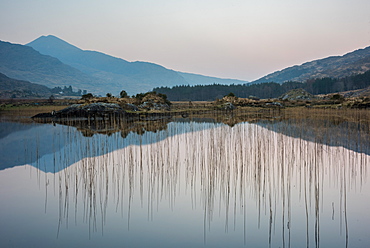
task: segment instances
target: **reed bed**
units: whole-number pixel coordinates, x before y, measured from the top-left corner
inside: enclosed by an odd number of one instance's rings
[[[363,186],[367,181],[370,158],[368,151],[369,141],[360,137],[369,135],[368,123],[369,113],[361,110],[349,111],[344,115],[342,110],[334,111],[303,109],[301,110],[269,110],[268,114],[274,122],[256,123],[240,122],[241,116],[230,116],[226,119],[234,124],[183,122],[155,124],[163,127],[158,132],[142,126],[134,128],[124,134],[113,132],[108,135],[98,134],[86,139],[69,127],[62,133],[72,145],[54,158],[56,170],[55,176],[44,180],[54,180],[54,191],[59,195],[60,221],[59,226],[68,225],[69,220],[79,221],[78,212],[83,211],[83,222],[88,223],[89,233],[99,231],[103,232],[106,221],[107,211],[118,211],[130,229],[132,213],[138,205],[146,210],[148,220],[153,220],[157,211],[165,204],[173,211],[178,211],[178,201],[190,203],[192,209],[203,209],[203,233],[205,242],[216,218],[224,221],[224,232],[241,228],[245,245],[251,235],[247,232],[254,226],[267,229],[268,235],[267,246],[277,243],[288,247],[303,246],[292,236],[298,232],[305,240],[305,245],[318,247],[323,239],[321,225],[330,216],[335,226],[340,226],[340,233],[344,243],[348,244],[349,231],[347,210],[348,204],[347,197],[349,193],[363,190]],[[66,168],[65,164],[69,164],[74,161],[73,156],[85,158]],[[113,124],[127,127],[133,123],[118,122]],[[304,233],[299,233],[303,221],[305,226]],[[347,123],[358,123],[355,127]],[[325,118],[331,121],[319,122]],[[335,133],[330,127],[336,126]],[[277,118],[281,125],[276,125]]]

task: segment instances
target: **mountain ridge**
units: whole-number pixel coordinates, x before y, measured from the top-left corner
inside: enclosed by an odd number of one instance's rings
[[[45,86],[38,84],[37,84],[22,80],[18,80],[11,78],[7,77],[4,73],[0,73],[0,98],[24,98],[43,97],[45,98],[50,96],[51,92],[49,88]]]
[[[233,84],[250,84],[242,80],[218,78],[172,70],[154,63],[139,61],[132,62],[100,52],[81,49],[53,35],[39,37],[26,45],[21,45],[0,41],[0,71],[11,78],[28,81],[50,87],[72,85],[76,89],[87,90],[92,93],[104,95],[109,92],[116,96],[122,89],[131,94],[145,92],[160,87],[172,87],[178,85],[188,85]],[[370,69],[370,46],[347,53],[342,56],[332,56],[325,58],[306,62],[300,65],[295,65],[269,74],[251,83],[275,82],[280,83],[291,81],[303,82],[310,79],[330,77],[339,78],[363,73]]]
[[[294,81],[303,82],[310,79],[323,78],[327,77],[336,78],[342,78],[356,74],[360,74],[370,70],[370,46],[364,48],[358,49],[340,56],[332,56],[303,63],[304,64],[291,66],[286,68],[269,74],[256,80],[251,82],[253,84],[267,82],[283,83],[287,81]]]
[[[83,50],[53,35],[42,36],[27,44],[26,45],[31,47],[43,54],[49,55],[57,58],[64,63],[73,67],[89,75],[121,86],[114,91],[118,92],[123,89],[130,93],[148,91],[159,86],[192,85],[211,82],[216,83],[226,82],[231,83],[247,83],[246,81],[229,79],[222,79],[218,78],[189,73],[183,73],[168,69],[163,66],[154,63],[139,61],[130,62],[124,59],[105,54],[101,52],[87,50]]]
[[[93,90],[101,88],[100,81],[68,65],[64,64],[58,59],[48,55],[44,55],[33,49],[32,47],[0,41],[0,72],[11,78],[32,82],[52,88],[58,86],[77,84],[81,89]]]

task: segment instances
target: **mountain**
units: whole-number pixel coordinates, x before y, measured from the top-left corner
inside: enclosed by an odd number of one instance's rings
[[[58,59],[64,63],[73,67],[93,77],[109,82],[106,89],[114,94],[118,94],[122,89],[126,90],[129,94],[144,92],[151,90],[155,87],[164,86],[187,85],[203,84],[224,83],[234,84],[247,83],[244,81],[228,79],[223,79],[187,73],[182,73],[171,70],[159,65],[152,63],[136,61],[137,62],[130,62],[123,59],[110,56],[100,52],[83,50],[70,44],[63,40],[51,35],[46,36],[42,36],[31,42],[26,45],[31,47],[43,54],[52,56]]]
[[[370,70],[370,47],[365,47],[367,48],[357,50],[346,54],[342,56],[334,56],[309,62],[299,65],[293,66],[270,74],[250,83],[256,83],[271,82],[282,83],[288,81],[294,81],[303,82],[309,79],[322,78],[328,77],[335,78],[342,78],[344,77],[363,73]]]
[[[18,80],[10,78],[5,75],[1,73],[0,74],[0,98],[23,98],[48,97],[52,94],[49,88],[45,86],[33,83],[31,83],[27,81]]]
[[[219,78],[207,76],[196,74],[191,73],[177,72],[177,73],[185,79],[188,83],[188,85],[201,85],[220,84],[230,85],[233,84],[245,84],[249,82],[235,79],[229,79]]]
[[[67,86],[71,85],[76,88],[90,90],[88,91],[96,92],[105,88],[99,79],[94,78],[72,67],[62,63],[61,61],[53,57],[47,55],[43,55],[29,46],[27,46],[0,41],[0,72],[11,78],[14,78],[20,80],[24,80],[39,84],[52,88],[58,86]]]

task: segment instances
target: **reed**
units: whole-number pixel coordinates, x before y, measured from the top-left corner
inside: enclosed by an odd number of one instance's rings
[[[90,123],[90,127],[102,127],[119,126],[125,134],[121,136],[121,132],[95,132],[91,137],[85,137],[71,129],[62,134],[77,147],[66,151],[59,157],[55,157],[57,165],[69,162],[74,153],[78,152],[85,158],[57,173],[56,183],[60,201],[60,227],[64,222],[68,227],[69,211],[73,209],[76,223],[78,210],[83,212],[83,222],[88,223],[90,233],[104,229],[108,210],[113,203],[115,211],[119,211],[129,230],[132,212],[136,210],[133,206],[147,209],[147,219],[152,221],[157,211],[165,204],[173,211],[177,211],[177,202],[186,199],[194,210],[200,208],[203,212],[203,233],[205,242],[216,218],[224,221],[224,231],[242,229],[244,243],[248,244],[248,229],[255,224],[259,228],[266,228],[268,235],[267,243],[270,247],[277,242],[283,246],[296,246],[292,238],[301,220],[305,220],[305,246],[320,245],[322,237],[321,223],[325,214],[329,213],[334,223],[340,226],[347,245],[350,233],[347,211],[349,192],[361,190],[367,179],[369,160],[369,112],[362,110],[347,110],[305,109],[265,110],[261,115],[268,118],[263,122],[250,123],[241,121],[245,117],[252,118],[248,113],[241,111],[241,117],[236,114],[217,118],[227,118],[233,126],[218,123],[172,122],[151,122],[161,128],[157,130],[148,123],[137,124],[114,119],[112,123],[100,122]]]

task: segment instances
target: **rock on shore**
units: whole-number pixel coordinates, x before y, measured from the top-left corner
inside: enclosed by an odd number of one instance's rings
[[[120,105],[113,103],[103,103],[99,102],[97,103],[93,103],[85,105],[81,104],[74,104],[70,106],[59,111],[54,112],[50,113],[43,113],[36,115],[31,118],[55,118],[74,117],[99,118],[99,117],[103,118],[113,116],[125,116],[126,112]]]

